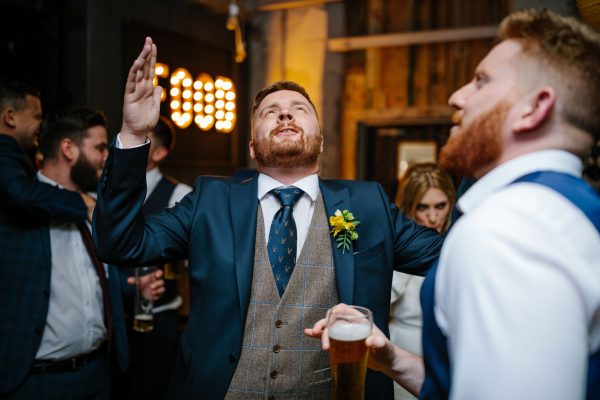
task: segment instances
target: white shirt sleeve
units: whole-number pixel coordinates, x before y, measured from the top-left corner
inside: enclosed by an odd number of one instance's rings
[[[124,149],[124,147],[120,139],[120,132],[117,136],[116,141],[116,148],[120,149]],[[149,143],[150,143],[150,141],[148,137],[146,137],[146,140],[144,144],[136,145],[138,146],[132,146],[128,148],[135,148],[143,146]]]
[[[559,224],[547,224],[548,218],[559,218],[560,213],[549,215],[521,209],[517,201],[510,202],[505,199],[481,208],[457,223],[447,239],[441,257],[436,282],[436,319],[443,332],[447,335],[452,377],[450,398],[458,400],[542,399],[546,400],[583,399],[589,346],[587,328],[589,307],[585,302],[583,278],[587,272],[580,273],[572,266],[583,264],[568,232],[554,230]]]

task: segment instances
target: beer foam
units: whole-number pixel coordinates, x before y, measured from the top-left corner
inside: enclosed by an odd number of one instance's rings
[[[355,341],[365,339],[370,335],[371,331],[371,326],[368,324],[362,324],[343,322],[337,322],[328,328],[329,336],[331,338],[340,341]]]
[[[152,321],[153,319],[153,315],[151,314],[136,314],[134,317],[134,319],[136,319],[140,321]]]

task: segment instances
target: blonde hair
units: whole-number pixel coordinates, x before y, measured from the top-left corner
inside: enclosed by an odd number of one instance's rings
[[[523,56],[528,60],[535,62],[536,76],[544,78],[547,84],[555,88],[562,104],[562,116],[567,123],[592,135],[596,141],[600,139],[600,114],[597,109],[600,101],[600,34],[581,22],[571,17],[564,17],[550,11],[532,9],[513,12],[501,22],[498,34],[500,40],[518,40],[523,46]]]
[[[447,172],[441,169],[434,163],[421,163],[410,166],[401,177],[395,201],[398,206],[407,217],[414,219],[417,206],[430,188],[436,188],[442,191],[448,198],[449,207],[450,211],[443,225],[442,232],[446,231],[450,225],[451,221],[451,211],[456,200],[454,185],[450,176]]]

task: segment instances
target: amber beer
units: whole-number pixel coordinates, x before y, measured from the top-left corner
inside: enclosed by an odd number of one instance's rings
[[[177,280],[181,275],[181,264],[178,260],[174,262],[170,262],[163,265],[163,269],[164,277],[165,280]]]
[[[141,314],[137,314],[134,318],[133,330],[139,332],[149,332],[153,330],[153,315]]]
[[[368,351],[365,342],[366,338],[370,335],[372,327],[369,314],[360,322],[354,321],[348,322],[340,319],[329,325],[330,353],[330,360],[332,371],[332,399],[337,400],[362,400],[364,397]]]

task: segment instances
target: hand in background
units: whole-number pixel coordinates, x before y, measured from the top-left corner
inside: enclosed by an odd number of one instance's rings
[[[164,284],[164,280],[162,279],[163,273],[162,269],[157,269],[156,271],[140,277],[141,293],[150,293],[153,301],[157,301],[164,295],[165,289]],[[132,276],[127,278],[128,284],[132,285],[136,284],[135,279],[136,278]]]

